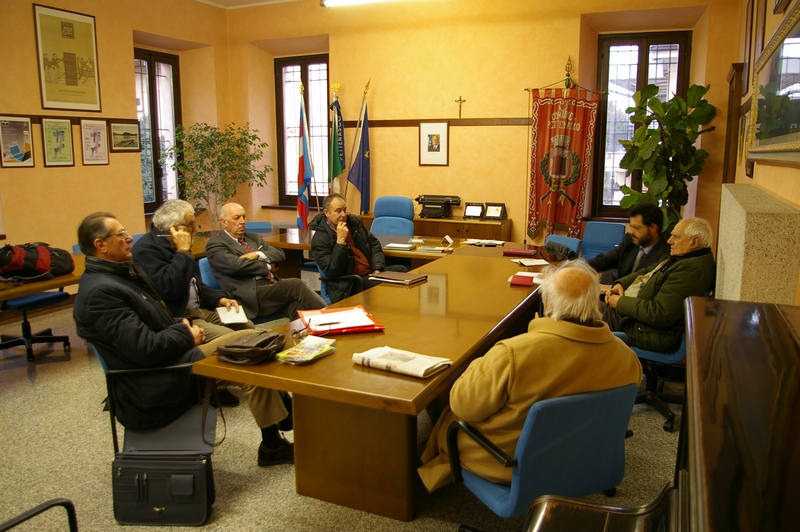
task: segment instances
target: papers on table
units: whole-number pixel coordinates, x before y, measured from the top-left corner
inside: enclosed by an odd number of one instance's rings
[[[249,320],[242,306],[238,308],[238,313],[236,308],[232,306],[230,310],[225,307],[218,307],[216,310],[223,324],[241,323],[245,323]]]
[[[506,242],[501,240],[481,239],[473,239],[469,238],[471,239],[466,239],[461,243],[467,245],[486,246],[490,247],[495,246],[501,246]]]
[[[453,251],[453,248],[449,247],[437,246],[418,246],[416,251],[425,252],[436,252],[449,253]]]
[[[408,242],[411,243],[424,243],[425,241],[425,239],[417,238],[410,238]]]
[[[392,250],[409,251],[414,250],[416,246],[411,243],[388,243],[382,247],[387,250]]]
[[[370,275],[369,279],[372,280],[397,284],[409,285],[421,282],[427,279],[427,275],[423,274],[401,272],[385,271]]]
[[[549,265],[548,261],[544,259],[521,258],[519,259],[511,259],[511,263],[512,262],[528,267],[533,266],[545,266]]]
[[[315,335],[336,334],[358,332],[379,331],[385,328],[369,314],[365,310],[363,306],[359,306],[329,309],[311,310],[297,310],[298,314],[310,333]]]
[[[371,349],[365,352],[353,354],[353,362],[361,365],[423,378],[430,376],[443,370],[452,364],[451,359],[429,356],[385,346]]]

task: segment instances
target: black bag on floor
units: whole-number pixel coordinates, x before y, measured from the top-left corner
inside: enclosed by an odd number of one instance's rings
[[[210,515],[215,498],[215,490],[211,459],[209,454],[183,451],[154,453],[134,452],[117,453],[112,468],[114,515],[118,523],[124,525],[182,525],[199,526],[204,524]]]

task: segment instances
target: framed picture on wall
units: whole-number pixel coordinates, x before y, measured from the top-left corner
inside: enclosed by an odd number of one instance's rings
[[[31,134],[31,122],[30,118],[24,117],[6,117],[0,116],[0,151],[2,151],[2,168],[34,167],[34,155]]]
[[[419,165],[449,166],[449,121],[442,122],[420,122],[419,129]]]
[[[109,164],[108,153],[107,123],[103,120],[81,120],[81,131],[83,162],[84,165],[102,165]]]
[[[750,89],[750,73],[753,62],[751,55],[751,49],[753,25],[753,0],[748,0],[746,11],[746,20],[744,42],[744,54],[743,77],[742,96],[746,96]]]
[[[68,119],[42,118],[41,123],[44,153],[44,164],[46,167],[57,166],[74,166],[74,156],[71,121]]]
[[[791,0],[773,0],[774,4],[773,9],[773,14],[780,14],[784,12],[788,6]]]
[[[141,152],[141,144],[139,122],[129,123],[110,122],[110,133],[111,139],[110,152]]]
[[[42,107],[46,109],[64,109],[101,112],[99,80],[94,16],[33,4],[34,12]]]

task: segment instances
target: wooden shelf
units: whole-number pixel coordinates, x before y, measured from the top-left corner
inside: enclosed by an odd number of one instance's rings
[[[441,237],[448,235],[454,238],[464,238],[491,239],[507,241],[511,241],[511,219],[486,221],[482,220],[473,220],[458,218],[426,218],[414,217],[415,234],[420,236]],[[371,213],[360,216],[369,229],[375,217]]]

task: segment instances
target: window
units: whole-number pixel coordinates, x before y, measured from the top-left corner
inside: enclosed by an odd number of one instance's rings
[[[153,213],[165,200],[178,198],[177,174],[166,164],[159,164],[163,151],[174,143],[175,129],[180,122],[180,101],[179,60],[178,56],[138,49],[135,49],[135,75],[137,114],[140,126],[142,151],[140,155],[142,174],[143,200],[145,213]]]
[[[299,152],[300,83],[302,83],[308,123],[311,158],[314,170],[314,178],[310,190],[312,196],[326,196],[328,191],[328,125],[329,121],[328,96],[328,54],[282,58],[275,60],[276,89],[277,139],[277,147],[282,163],[278,165],[279,189],[280,204],[296,205],[298,185],[297,180]]]
[[[664,100],[671,98],[673,94],[685,94],[688,84],[691,31],[662,33],[601,35],[599,39],[598,86],[603,93],[599,114],[594,166],[593,216],[626,217],[626,212],[618,206],[623,195],[619,188],[621,184],[642,191],[641,173],[636,172],[626,177],[626,171],[620,168],[619,164],[625,152],[618,140],[632,138],[634,127],[624,110],[634,105],[633,93],[650,83],[659,86],[658,98]]]

